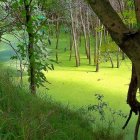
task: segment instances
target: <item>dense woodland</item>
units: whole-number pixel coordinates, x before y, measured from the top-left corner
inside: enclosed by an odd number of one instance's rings
[[[49,84],[53,84],[47,75],[52,71],[58,71],[62,70],[62,77],[76,77],[76,72],[72,75],[67,75],[63,73],[64,69],[78,71],[79,70],[89,70],[93,72],[98,76],[102,70],[108,71],[108,77],[112,75],[112,71],[124,68],[126,71],[130,70],[131,74],[131,78],[129,77],[128,91],[126,99],[129,106],[127,109],[127,115],[124,114],[126,113],[114,111],[116,116],[122,118],[124,123],[123,129],[125,129],[129,122],[133,113],[138,115],[138,121],[134,120],[136,123],[134,135],[133,139],[138,140],[138,134],[140,122],[140,106],[138,94],[138,90],[140,86],[140,7],[140,0],[0,0],[0,49],[1,55],[3,50],[8,49],[12,50],[12,55],[3,55],[9,58],[8,62],[13,64],[9,70],[16,74],[12,76],[16,83],[12,83],[11,76],[4,72],[7,67],[3,57],[0,57],[1,76],[0,87],[0,103],[2,100],[0,112],[3,116],[0,118],[0,122],[3,126],[0,130],[0,139],[6,139],[10,140],[15,139],[40,139],[57,140],[66,139],[71,140],[86,139],[108,139],[112,140],[119,139],[125,139],[125,131],[121,134],[121,130],[116,134],[111,131],[115,119],[105,119],[104,111],[108,110],[112,113],[112,109],[103,99],[105,97],[99,94],[94,94],[98,102],[98,105],[89,106],[88,109],[96,112],[99,116],[101,123],[109,121],[107,129],[103,126],[94,132],[92,124],[93,118],[91,117],[93,112],[88,113],[84,110],[82,116],[78,111],[74,112],[56,103],[50,102],[49,99],[44,100],[44,94],[42,99],[40,92],[43,91],[50,90]],[[3,123],[3,119],[7,112],[12,113],[13,110],[20,113],[20,108],[22,110],[23,106],[17,107],[19,104],[15,104],[10,98],[16,98],[18,101],[18,96],[21,101],[23,97],[23,103],[26,107],[30,99],[33,102],[28,106],[31,108],[39,108],[35,112],[24,110],[23,115],[17,114],[21,117],[23,117],[23,123],[27,124],[30,120],[26,121],[28,115],[37,116],[39,120],[35,120],[34,127],[30,123],[30,126],[22,125],[21,131],[16,133],[18,125],[15,127],[11,124],[11,128],[4,125],[9,122]],[[63,132],[68,137],[64,137],[60,134],[52,135],[52,138],[50,132],[54,133],[62,127],[63,130],[71,121],[76,122],[79,132],[76,131],[76,127],[72,122],[70,131]],[[42,116],[45,115],[50,116],[47,128],[46,126],[45,117]],[[44,131],[40,130],[38,135],[34,130],[44,126]],[[10,95],[10,89],[14,88],[15,95]],[[22,118],[19,119],[14,122],[21,124]],[[61,123],[61,116],[65,120],[63,126]],[[66,90],[60,91],[56,88],[57,92],[69,92]],[[103,80],[102,78],[98,78],[96,83]],[[116,80],[116,85],[123,81]],[[122,72],[121,74],[122,78],[126,74]],[[14,105],[11,110],[7,107]],[[85,126],[85,130],[82,129],[81,125]],[[111,83],[114,81],[110,81],[110,91],[111,89]],[[19,95],[20,89],[23,94]],[[38,112],[40,107],[42,107],[39,114]],[[7,85],[9,90],[7,92],[6,90]],[[6,102],[5,97],[9,97]],[[37,101],[37,105],[32,105]],[[47,112],[44,112],[45,108],[47,108]],[[5,79],[4,77],[2,73],[5,73]],[[55,121],[55,127],[52,126]],[[9,85],[5,84],[9,81]],[[25,99],[27,95],[28,101]],[[19,132],[20,137],[17,137]],[[127,62],[128,65],[124,67]],[[13,134],[10,130],[14,131]],[[58,109],[58,112],[54,111]],[[88,81],[90,84],[90,79]],[[30,131],[32,132],[30,136]]]

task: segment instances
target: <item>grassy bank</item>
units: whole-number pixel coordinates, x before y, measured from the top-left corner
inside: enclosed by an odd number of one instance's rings
[[[94,122],[94,128],[91,124],[93,116],[92,117],[88,116],[86,111],[82,109],[75,111],[73,111],[67,107],[55,102],[51,98],[45,97],[41,98],[41,97],[34,96],[29,94],[28,90],[22,88],[14,82],[14,80],[9,73],[8,75],[4,73],[0,75],[0,131],[0,139],[3,140],[99,140],[97,139],[104,140],[119,140],[117,139],[124,140],[124,133],[120,132],[118,134],[112,125],[105,125],[97,124],[97,122]]]
[[[67,108],[60,105],[48,99],[43,100],[43,99],[36,97],[34,97],[28,93],[25,89],[21,89],[17,84],[17,86],[13,85],[9,76],[0,74],[0,80],[0,132],[0,139],[3,140],[17,140],[15,139],[22,140],[60,140],[64,139],[65,140],[86,140],[84,139],[90,140],[94,137],[93,136],[92,128],[87,120],[81,117],[80,113],[71,111]]]

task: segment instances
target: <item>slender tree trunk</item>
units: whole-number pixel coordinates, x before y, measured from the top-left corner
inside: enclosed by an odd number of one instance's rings
[[[125,60],[125,54],[126,53],[122,52],[122,60]]]
[[[111,63],[111,67],[114,68],[114,65],[113,60],[109,51],[108,49],[107,52],[109,59]]]
[[[34,49],[34,42],[33,27],[32,21],[31,8],[31,2],[29,5],[27,0],[24,0],[25,9],[26,13],[26,24],[29,41],[28,44],[28,50],[29,64],[28,73],[29,73],[30,89],[32,94],[36,94],[36,89],[35,74],[35,64]]]
[[[74,44],[72,34],[72,30],[71,28],[70,35],[70,52],[69,61],[71,61],[72,57],[72,52]]]
[[[91,63],[91,49],[90,36],[90,27],[89,16],[89,12],[87,7],[87,15],[86,13],[87,17],[87,40],[88,50],[88,54],[89,58],[88,56],[89,62],[90,65]]]
[[[97,63],[97,50],[99,42],[98,41],[98,32],[95,28],[95,40],[94,53],[94,64],[96,67]]]
[[[96,56],[97,54],[96,59],[97,57],[96,64],[96,72],[99,72],[100,58],[100,44],[101,46],[100,41],[100,34],[101,36],[100,32],[98,32],[97,37],[97,42],[99,42],[99,43],[96,49],[97,49],[97,52]]]
[[[80,67],[80,58],[79,45],[79,41],[80,33],[79,29],[80,31],[79,24],[79,20],[78,16],[79,12],[77,6],[75,10],[75,16],[76,14],[75,19],[76,17],[75,22],[76,26],[75,24],[76,29],[75,27],[76,33],[77,45],[78,59],[79,63],[78,61],[79,64],[78,64]],[[79,2],[78,0],[76,1]]]
[[[88,60],[89,58],[89,54],[88,45],[87,38],[86,27],[83,17],[82,13],[82,9],[80,5],[80,17],[82,25],[84,35],[85,45],[85,50],[87,58]]]
[[[77,39],[76,33],[76,29],[75,25],[76,27],[75,22],[73,15],[73,10],[71,5],[71,1],[69,2],[70,6],[70,13],[72,25],[72,30],[74,45],[75,54],[76,66],[78,67],[80,65],[79,54],[78,49],[77,42],[76,38]]]
[[[59,43],[60,29],[60,25],[58,19],[56,22],[56,62],[60,61],[59,60],[58,55],[58,49]]]
[[[120,61],[119,56],[120,52],[120,48],[118,48],[117,55],[117,68],[121,67],[120,66]]]
[[[100,58],[100,49],[102,45],[103,29],[102,31],[103,27],[100,22],[100,19],[99,21],[99,28],[101,28],[99,32],[98,33],[99,45],[97,47],[97,61],[96,68],[96,72],[99,72]]]
[[[105,47],[105,51],[107,54],[111,63],[111,67],[114,68],[114,65],[112,57],[110,53],[110,50]],[[105,42],[108,46],[109,45],[108,34],[108,33],[105,28],[105,26],[103,31],[104,35],[104,44]]]
[[[82,43],[82,34],[83,33],[79,32],[79,47],[81,47]]]

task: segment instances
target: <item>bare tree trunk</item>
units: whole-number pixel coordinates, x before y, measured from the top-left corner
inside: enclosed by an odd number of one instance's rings
[[[74,44],[72,34],[72,30],[71,28],[70,35],[70,52],[69,61],[71,61],[72,57],[72,52]]]
[[[95,30],[95,40],[94,53],[94,64],[96,67],[97,63],[97,50],[99,42],[98,41],[98,32],[99,31]]]
[[[87,38],[86,27],[83,17],[82,13],[82,9],[80,5],[80,17],[82,25],[84,35],[85,45],[85,50],[87,58],[88,60],[89,58],[89,54],[88,45]]]
[[[122,52],[122,60],[125,60],[125,54],[126,53]]]
[[[105,42],[108,46],[109,45],[108,34],[108,30],[107,32],[104,26],[103,28],[105,29],[103,30],[104,36],[104,44]],[[114,68],[114,65],[112,57],[110,53],[110,50],[105,47],[105,50],[108,56],[111,63],[111,67]]]
[[[80,33],[79,29],[80,31],[79,24],[78,14],[79,12],[77,6],[75,10],[75,16],[76,14],[75,19],[75,25],[76,29],[75,27],[76,33],[77,47],[78,56],[79,62],[79,67],[80,65],[80,58],[79,45],[79,41]],[[77,4],[79,1],[77,0]]]
[[[98,32],[97,37],[97,42],[99,42],[99,43],[96,49],[97,49],[97,53],[96,56],[97,54],[96,59],[97,59],[96,62],[96,72],[99,72],[99,68],[100,60],[100,44],[101,46],[100,41],[100,34],[101,36],[100,32]]]
[[[99,28],[101,28],[99,32],[98,30],[98,35],[99,45],[97,47],[97,61],[96,68],[96,72],[99,72],[100,58],[100,49],[102,45],[102,40],[103,32],[102,28],[103,30],[103,24],[102,26],[99,19]]]
[[[70,6],[70,13],[72,25],[72,30],[74,45],[75,54],[76,64],[77,68],[80,64],[79,55],[78,49],[77,42],[76,38],[77,39],[76,33],[76,29],[75,25],[76,27],[75,22],[73,15],[73,10],[71,5],[71,1],[69,2]]]
[[[88,54],[89,58],[88,56],[89,62],[90,65],[91,63],[91,51],[90,38],[90,27],[89,16],[89,12],[87,7],[87,15],[86,13],[87,17],[87,40],[88,50]]]
[[[120,66],[120,61],[119,56],[120,52],[120,48],[118,46],[117,57],[117,68],[121,67]]]
[[[58,49],[59,43],[60,29],[60,24],[58,20],[56,22],[56,62],[60,61],[59,60],[58,55]]]
[[[113,60],[110,54],[109,50],[108,49],[107,53],[109,57],[111,63],[111,67],[114,68],[114,65]]]
[[[82,43],[82,35],[80,31],[79,33],[79,47],[81,47]]]

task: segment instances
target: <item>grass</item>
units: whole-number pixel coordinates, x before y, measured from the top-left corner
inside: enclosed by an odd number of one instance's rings
[[[0,80],[1,78],[0,85],[0,139],[5,140],[39,140],[63,140],[61,139],[68,140],[92,140],[93,136],[93,133],[92,128],[88,121],[84,117],[82,118],[79,112],[70,111],[70,108],[64,107],[59,104],[49,100],[50,99],[44,99],[44,100],[40,98],[31,96],[28,92],[28,90],[22,89],[17,85],[17,86],[13,85],[16,84],[12,82],[11,78],[5,74],[0,74]]]
[[[37,96],[33,96],[29,94],[28,90],[21,88],[13,78],[11,74],[3,72],[4,74],[0,73],[0,80],[1,78],[0,85],[0,139],[3,140],[99,140],[97,139],[104,140],[119,140],[117,139],[123,140],[125,135],[121,132],[117,133],[112,125],[108,127],[95,123],[96,128],[92,128],[91,117],[87,116],[87,112],[83,109],[78,110],[73,112],[68,106],[64,106],[60,104],[55,102],[50,98],[44,96],[41,98]]]

